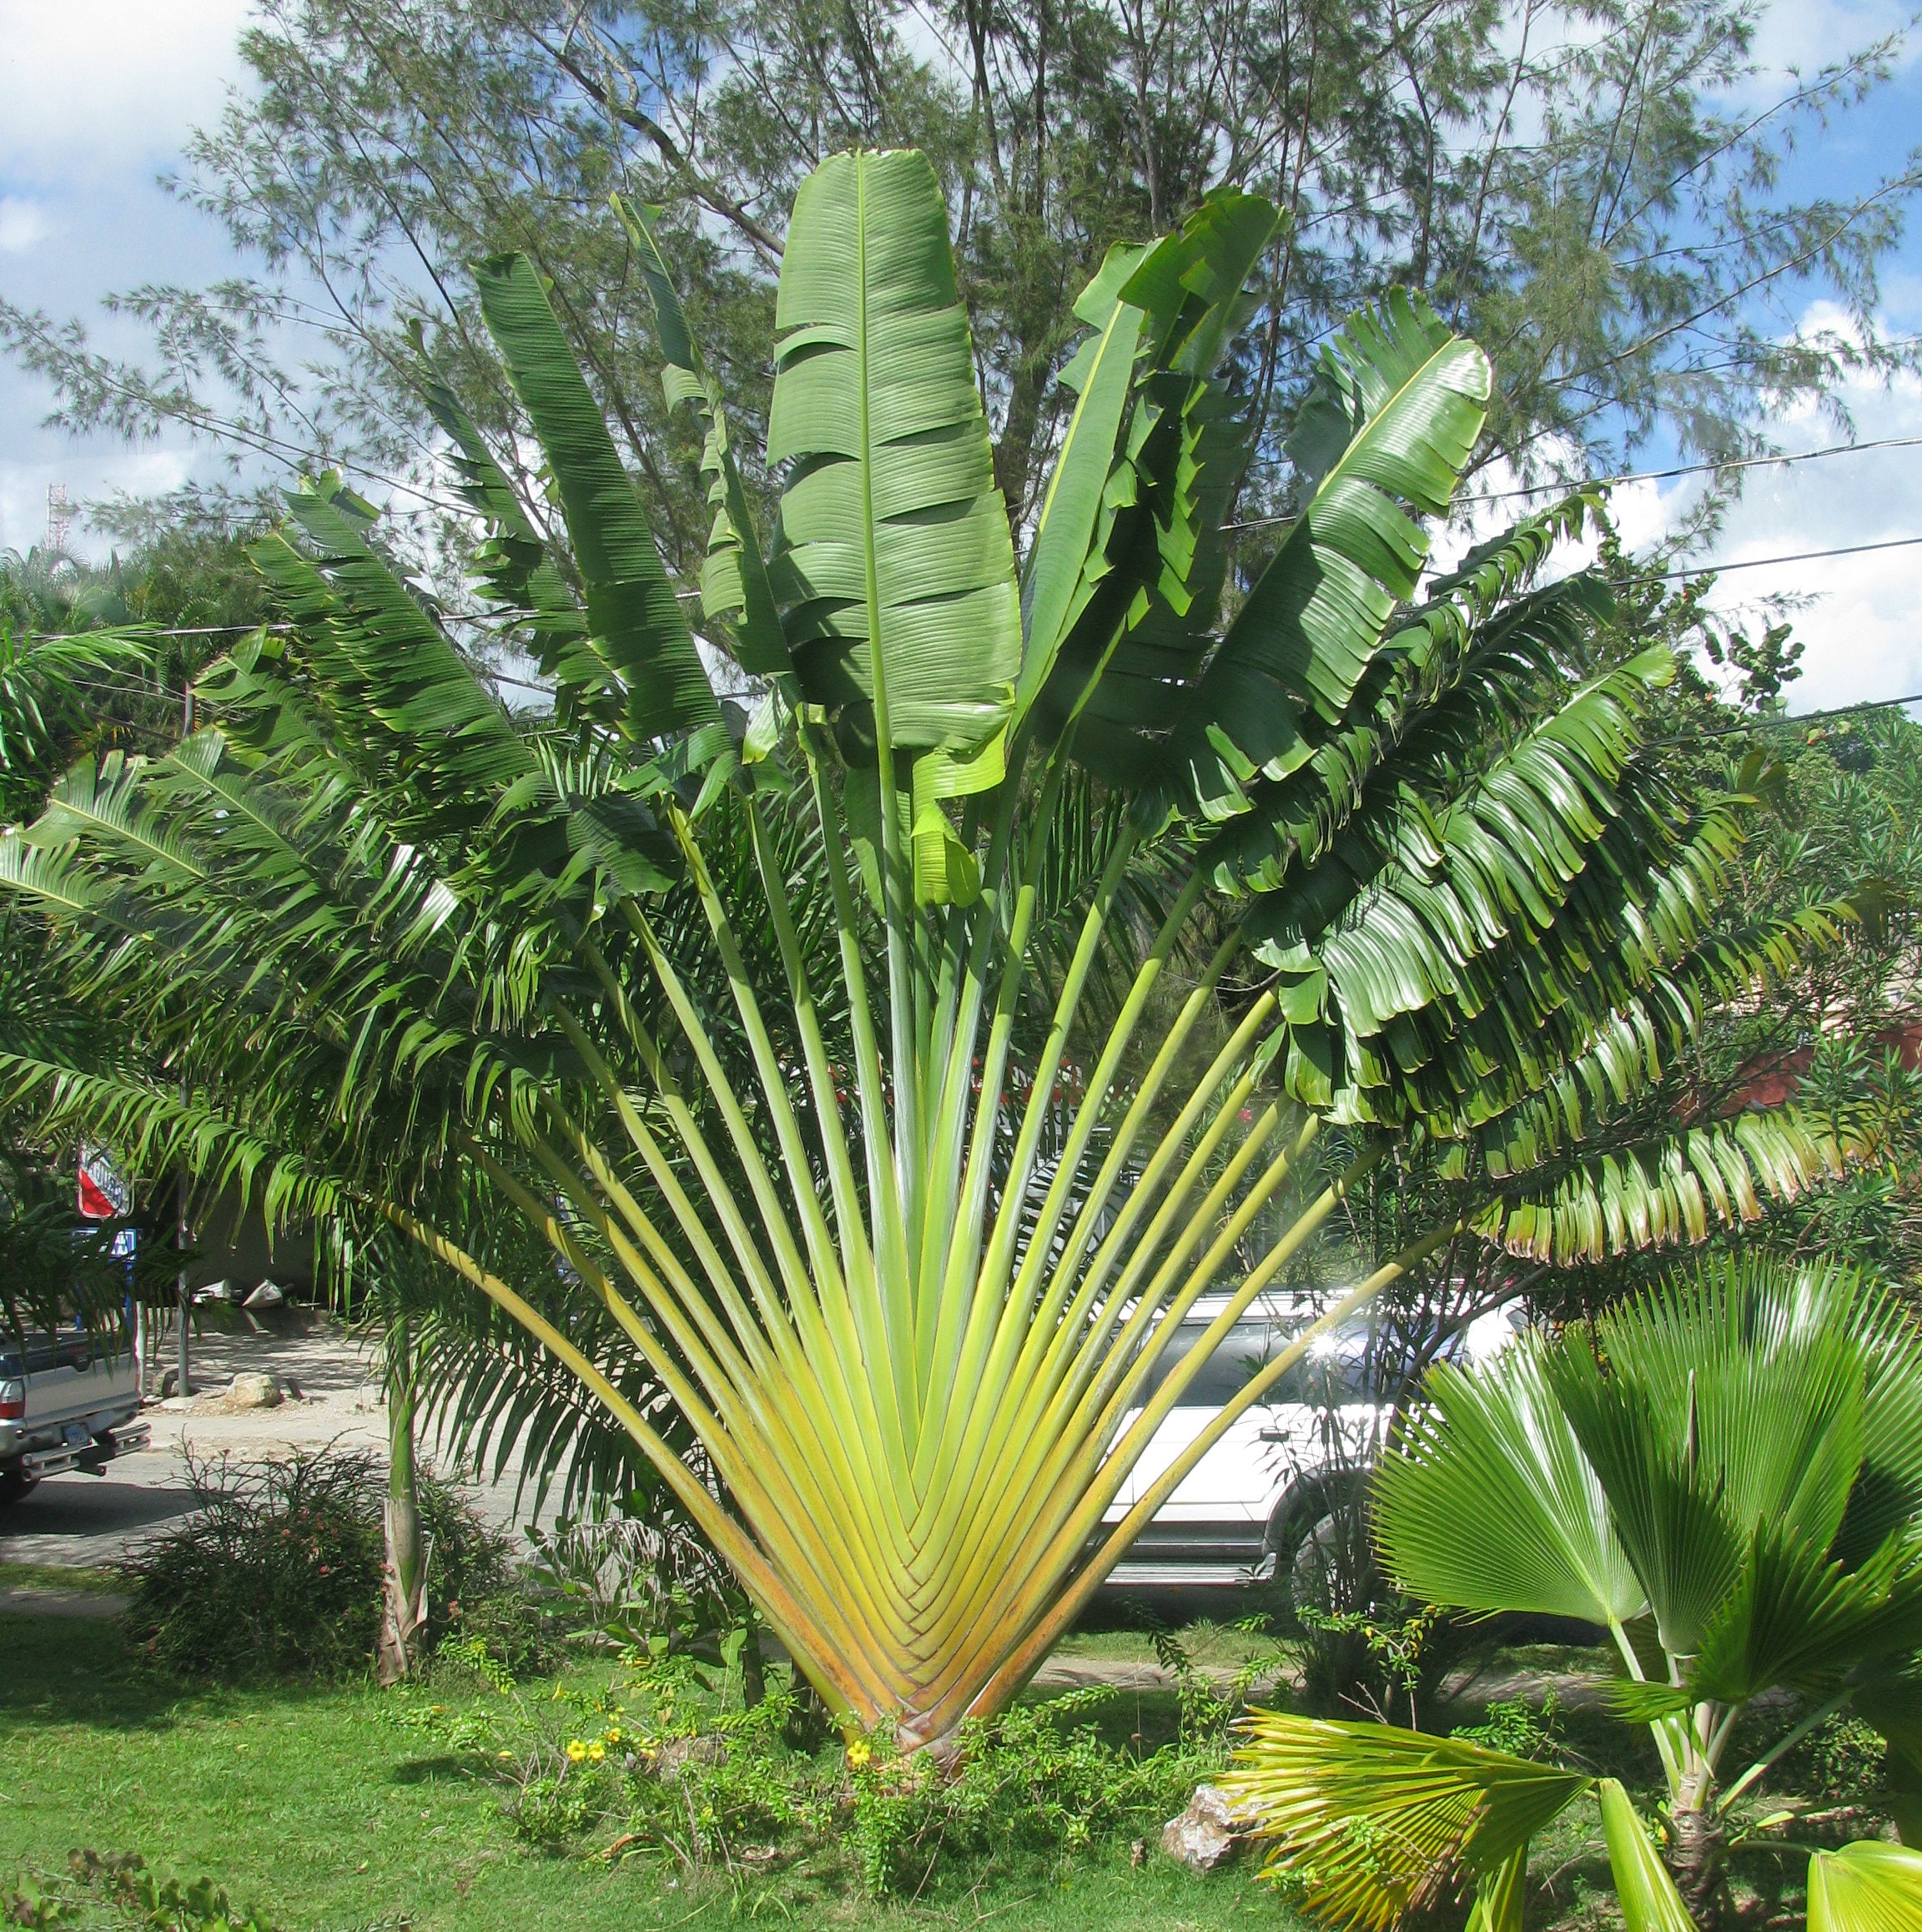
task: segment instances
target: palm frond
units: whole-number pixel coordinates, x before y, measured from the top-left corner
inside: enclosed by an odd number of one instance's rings
[[[1245,1723],[1248,1742],[1220,1784],[1233,1808],[1252,1820],[1257,1838],[1277,1841],[1264,1867],[1264,1876],[1285,1875],[1311,1911],[1331,1924],[1386,1932],[1410,1908],[1438,1899],[1463,1872],[1511,1884],[1507,1869],[1532,1838],[1591,1786],[1585,1776],[1494,1751],[1476,1743],[1376,1724],[1316,1720],[1257,1710]]]

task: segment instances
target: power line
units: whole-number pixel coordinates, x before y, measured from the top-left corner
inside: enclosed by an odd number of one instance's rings
[[[1664,469],[1619,473],[1597,477],[1521,486],[1486,494],[1475,501],[1494,501],[1556,493],[1569,494],[1582,490],[1639,481],[1670,480],[1692,475],[1713,473],[1775,465],[1783,465],[1874,450],[1922,446],[1922,435],[1837,444],[1808,451],[1776,454],[1682,465]],[[1230,532],[1269,527],[1296,521],[1296,518],[1280,516],[1253,519],[1222,526]]]
[[[1784,465],[1855,453],[1922,445],[1922,435],[1832,445],[1809,451],[1784,453],[1676,465],[1667,469],[1622,473],[1594,480],[1597,485],[1673,479],[1687,475],[1771,465]],[[1483,501],[1499,501],[1589,486],[1558,483],[1522,486],[1488,494]]]
[[[1631,584],[1682,580],[1706,576],[1718,576],[1729,571],[1856,555],[1922,545],[1922,536],[1738,561],[1722,564],[1688,566],[1660,572],[1643,573],[1623,581]]]
[[[1744,570],[1878,552],[1922,545],[1922,536],[1735,561],[1722,564],[1683,566],[1663,571],[1640,573],[1617,581],[1625,586],[1681,581]],[[278,621],[263,624],[148,629],[139,626],[103,627],[103,633],[33,633],[31,641],[48,642],[110,632],[122,636],[132,631],[144,638],[249,634],[263,631],[289,632],[300,628],[293,623]],[[521,678],[477,663],[476,671],[494,681],[547,696],[554,695],[553,687]],[[697,597],[703,594],[697,590],[675,593],[679,597]],[[1904,703],[1917,701],[1905,698],[1881,701],[1889,703]],[[96,689],[117,691],[119,687],[90,686]],[[1921,438],[1903,440],[1922,443]]]
[[[1668,737],[1648,741],[1653,745],[1670,745],[1745,733],[1779,726],[1799,727],[1813,721],[1861,712],[1896,708],[1922,702],[1922,692],[1904,696],[1858,702],[1852,704],[1806,712],[1755,717],[1734,725],[1684,732]]]

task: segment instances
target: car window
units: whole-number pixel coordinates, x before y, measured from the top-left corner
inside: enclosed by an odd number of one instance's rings
[[[1178,1398],[1177,1407],[1217,1409],[1239,1392],[1250,1377],[1285,1346],[1287,1334],[1280,1324],[1266,1321],[1246,1321],[1236,1324]],[[1185,1359],[1205,1331],[1206,1323],[1183,1322],[1178,1332],[1164,1348],[1145,1393],[1157,1392],[1172,1369]]]
[[[27,1336],[24,1359],[25,1372],[32,1376],[63,1367],[84,1368],[91,1362],[93,1345],[85,1335],[50,1335],[38,1333]],[[0,1371],[17,1375],[22,1371],[23,1356],[18,1339],[11,1337],[0,1344]]]
[[[1342,1331],[1291,1366],[1260,1398],[1264,1403],[1331,1406],[1372,1400],[1365,1334]],[[1238,1322],[1178,1398],[1176,1407],[1218,1409],[1240,1392],[1248,1381],[1286,1346],[1296,1326],[1275,1320]],[[1157,1393],[1173,1367],[1185,1358],[1204,1333],[1208,1324],[1188,1321],[1163,1349],[1144,1397]]]

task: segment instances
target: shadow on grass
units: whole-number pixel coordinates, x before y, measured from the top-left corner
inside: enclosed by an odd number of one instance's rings
[[[388,1781],[395,1785],[414,1786],[453,1779],[470,1780],[483,1761],[475,1756],[444,1753],[433,1756],[401,1760],[391,1768]]]
[[[118,1732],[167,1730],[186,1717],[219,1718],[256,1707],[264,1689],[290,1705],[328,1694],[335,1687],[277,1683],[229,1686],[185,1680],[158,1672],[128,1639],[120,1620],[0,1613],[0,1733],[46,1726],[93,1725]]]

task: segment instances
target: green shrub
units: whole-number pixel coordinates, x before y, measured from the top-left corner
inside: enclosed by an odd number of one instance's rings
[[[385,1477],[370,1456],[327,1451],[244,1463],[229,1458],[189,1463],[195,1507],[185,1519],[129,1560],[128,1633],[159,1667],[179,1675],[232,1681],[258,1678],[330,1678],[365,1668],[375,1648],[381,1606]],[[513,1619],[497,1606],[513,1593],[514,1577],[506,1539],[487,1527],[446,1486],[426,1477],[420,1484],[423,1525],[435,1540],[429,1578],[429,1647],[453,1626],[470,1624],[485,1637]]]
[[[901,1759],[875,1739],[796,1749],[799,1700],[786,1671],[769,1673],[764,1696],[746,1706],[737,1665],[717,1678],[693,1658],[662,1648],[629,1655],[625,1671],[606,1692],[586,1693],[566,1686],[527,1698],[496,1678],[491,1695],[467,1708],[396,1708],[394,1723],[431,1732],[439,1747],[496,1779],[516,1834],[531,1848],[656,1859],[689,1874],[747,1873],[804,1860],[829,1879],[876,1894],[922,1892],[958,1860],[1049,1860],[1134,1836],[1151,1837],[1225,1761],[1227,1723],[1240,1708],[1235,1686],[1223,1692],[1185,1667],[1181,1736],[1159,1749],[1141,1753],[1104,1741],[1095,1718],[1119,1693],[1099,1686],[1017,1707],[995,1719],[963,1725],[949,1753]]]
[[[1218,1743],[1188,1737],[1140,1757],[1104,1743],[1091,1718],[1118,1693],[1098,1685],[1010,1709],[997,1718],[963,1724],[953,1754],[939,1761],[928,1753],[907,1761],[871,1752],[852,1770],[849,1838],[868,1891],[918,1890],[944,1861],[994,1854],[1048,1857],[1085,1852],[1099,1842],[1142,1831],[1157,1836],[1163,1821],[1185,1808],[1195,1786],[1220,1768],[1225,1755]]]
[[[1883,1738],[1859,1718],[1839,1713],[1827,1718],[1787,1753],[1772,1781],[1830,1804],[1877,1804],[1882,1798],[1884,1761],[1888,1748]]]
[[[27,1877],[5,1904],[5,1922],[41,1932],[270,1932],[253,1909],[235,1909],[224,1889],[205,1877],[187,1881],[154,1873],[138,1854],[104,1857],[91,1849],[73,1853],[65,1879]]]

